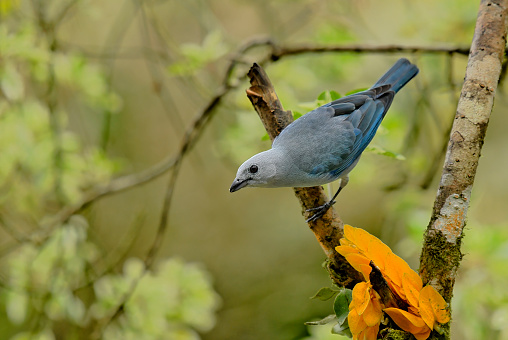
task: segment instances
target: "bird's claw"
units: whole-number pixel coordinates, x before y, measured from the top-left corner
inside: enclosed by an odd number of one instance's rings
[[[306,220],[307,223],[312,222],[323,216],[328,210],[335,202],[336,201],[330,201],[320,206],[312,208],[306,210],[307,212],[316,211],[316,213],[312,216]]]

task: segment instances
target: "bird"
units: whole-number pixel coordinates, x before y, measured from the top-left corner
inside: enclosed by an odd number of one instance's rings
[[[331,200],[320,206],[306,210],[315,212],[306,222],[316,221],[335,203],[336,198],[349,181],[349,173],[357,164],[363,152],[375,135],[393,100],[396,93],[419,73],[418,67],[405,58],[401,58],[369,89],[337,99],[305,114],[284,128],[274,140],[270,149],[257,154],[248,159],[239,167],[235,178],[230,188],[231,193],[246,187],[262,187],[266,188],[287,187],[310,187],[322,185],[341,179],[339,187]]]

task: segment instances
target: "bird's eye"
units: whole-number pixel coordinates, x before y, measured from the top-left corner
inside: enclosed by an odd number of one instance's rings
[[[258,166],[256,165],[252,165],[251,167],[250,165],[249,172],[254,174],[255,173],[258,171]]]

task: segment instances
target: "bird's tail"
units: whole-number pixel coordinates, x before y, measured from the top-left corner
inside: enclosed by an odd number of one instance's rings
[[[377,81],[373,87],[376,87],[384,85],[391,85],[391,90],[396,93],[406,84],[414,77],[418,74],[419,70],[415,65],[410,63],[406,58],[401,58]]]

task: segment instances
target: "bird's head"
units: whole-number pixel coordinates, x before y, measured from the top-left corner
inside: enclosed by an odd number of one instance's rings
[[[235,179],[230,188],[230,192],[234,192],[246,187],[275,187],[274,182],[276,174],[276,159],[272,149],[258,154],[245,161],[239,168]]]

